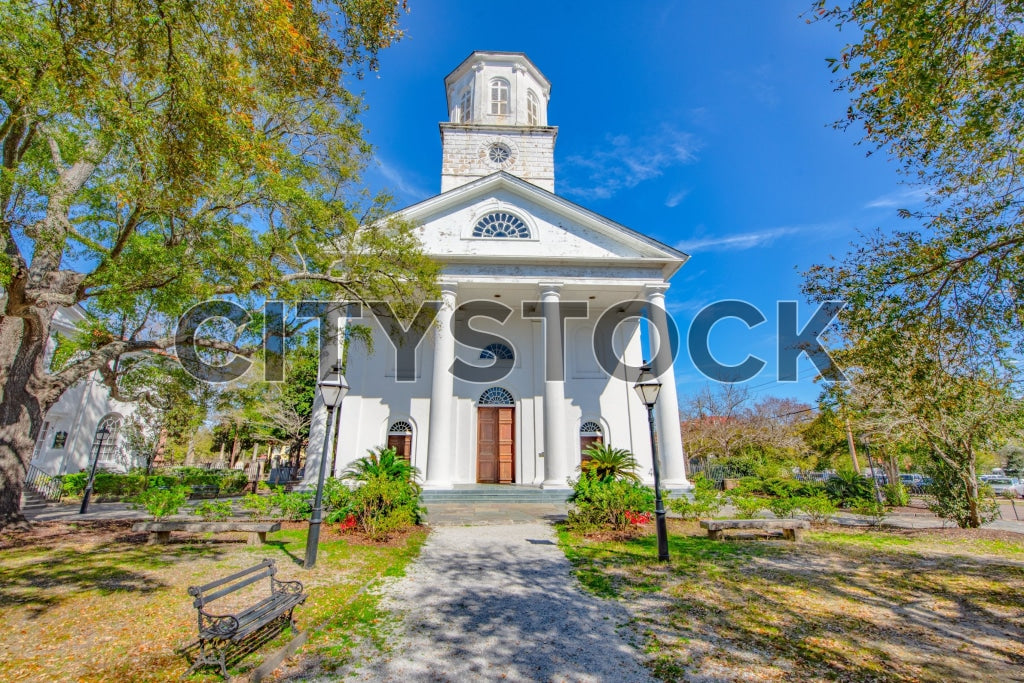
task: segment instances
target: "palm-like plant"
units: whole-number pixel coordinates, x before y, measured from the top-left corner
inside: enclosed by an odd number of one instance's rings
[[[618,449],[602,443],[593,443],[583,451],[584,460],[579,467],[584,474],[600,479],[622,479],[640,482],[641,480],[637,473],[638,464],[632,453],[625,449]]]
[[[409,462],[398,456],[395,448],[387,447],[378,447],[368,451],[369,455],[353,462],[342,474],[342,479],[364,482],[380,478],[395,481],[412,481],[419,476],[418,468],[412,466]]]

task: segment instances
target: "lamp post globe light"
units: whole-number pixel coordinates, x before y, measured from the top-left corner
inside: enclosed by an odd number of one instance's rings
[[[80,514],[87,513],[93,490],[95,475],[100,455],[105,440],[110,433],[110,431],[106,425],[102,425],[96,432],[98,439],[96,451],[85,490],[84,490],[82,503],[80,509]]]
[[[661,493],[660,482],[660,470],[658,449],[655,437],[655,427],[653,410],[662,386],[653,373],[649,364],[644,364],[636,382],[634,388],[647,409],[651,444],[653,472],[654,476],[656,526],[659,561],[669,561],[669,556],[665,510]]]
[[[329,456],[334,410],[340,406],[350,388],[336,363],[318,384],[327,413],[322,454],[320,461],[316,492],[312,509],[307,541],[304,568],[309,569],[313,568],[316,562],[322,516],[322,501],[327,462]]]

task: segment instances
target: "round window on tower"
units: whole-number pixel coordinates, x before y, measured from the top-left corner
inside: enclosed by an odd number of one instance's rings
[[[511,150],[505,143],[495,143],[490,146],[488,153],[489,160],[496,165],[502,165],[509,161],[511,157]]]
[[[483,163],[493,168],[502,169],[507,169],[513,166],[516,160],[517,154],[516,148],[512,142],[503,138],[498,138],[485,142],[480,148],[480,157]]]

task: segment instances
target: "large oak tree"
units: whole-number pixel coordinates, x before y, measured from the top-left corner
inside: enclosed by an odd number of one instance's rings
[[[437,267],[424,257],[409,227],[385,222],[385,202],[358,191],[359,174],[370,154],[357,117],[362,105],[352,86],[366,69],[375,69],[377,53],[399,37],[400,0],[53,0],[0,0],[0,281],[4,294],[0,327],[0,526],[18,518],[21,486],[43,416],[68,387],[95,370],[116,384],[118,360],[128,354],[171,348],[175,320],[191,303],[218,296],[248,303],[267,298],[329,297],[410,301],[431,290]],[[48,372],[45,353],[56,309],[84,304],[91,318],[60,365]]]

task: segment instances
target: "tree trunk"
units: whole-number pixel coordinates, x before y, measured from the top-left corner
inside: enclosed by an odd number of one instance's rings
[[[234,438],[230,458],[228,465],[228,469],[233,469],[239,456],[241,449],[241,442],[240,429],[236,424],[234,432]]]
[[[45,413],[59,397],[45,381],[45,352],[53,312],[44,310],[30,317],[18,318],[6,316],[0,322],[0,356],[12,359],[6,370],[0,403],[0,528],[13,523],[24,523],[24,517],[21,513],[21,497],[25,479]]]

